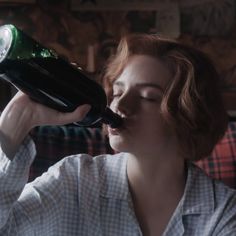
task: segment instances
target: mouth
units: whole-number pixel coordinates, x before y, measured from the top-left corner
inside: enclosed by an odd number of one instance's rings
[[[119,135],[124,129],[123,125],[122,127],[116,128],[114,128],[108,127],[108,133],[111,135]]]

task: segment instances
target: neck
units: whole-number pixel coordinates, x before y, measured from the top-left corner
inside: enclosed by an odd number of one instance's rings
[[[185,184],[186,175],[185,164],[184,160],[177,156],[167,156],[169,155],[161,156],[151,156],[151,155],[143,157],[135,155],[135,156],[130,154],[127,165],[127,173],[131,190],[135,192],[139,195],[139,191],[143,193],[145,192],[150,194],[150,190],[154,195],[162,196],[166,196],[166,194],[176,194],[179,192],[183,192]]]
[[[139,156],[130,154],[127,164],[127,172],[131,196],[135,213],[141,229],[145,235],[161,235],[163,232],[179,202],[184,192],[186,173],[184,160],[180,157],[172,155],[168,155],[165,151],[165,155],[151,155]],[[177,152],[172,152],[173,154]]]

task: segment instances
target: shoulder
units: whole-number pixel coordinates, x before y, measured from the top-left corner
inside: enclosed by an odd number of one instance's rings
[[[210,177],[201,169],[197,166],[193,164],[192,164],[189,169],[191,170],[191,178],[195,179],[195,180],[201,188],[205,189],[206,192],[211,192],[214,194],[214,198],[216,202],[220,202],[224,200],[231,196],[235,197],[236,195],[236,190],[231,188],[223,183],[222,181],[217,180]]]
[[[72,167],[74,172],[76,171],[77,179],[79,186],[79,191],[82,195],[87,198],[93,196],[93,199],[95,199],[99,196],[116,199],[127,199],[128,193],[128,189],[126,173],[126,169],[127,157],[125,153],[121,153],[117,154],[106,154],[93,157],[89,155],[84,154],[68,157],[64,160],[63,163]]]
[[[215,235],[224,235],[228,232],[236,232],[236,190],[231,188],[227,186],[221,181],[215,180],[209,177],[198,167],[194,165],[190,165],[189,170],[186,191],[187,197],[186,201],[193,209],[195,208],[200,213],[207,223],[207,228],[213,230],[214,228]]]
[[[60,181],[61,184],[70,182],[71,183],[77,183],[82,186],[91,185],[95,186],[95,185],[99,186],[101,182],[105,179],[106,181],[109,180],[109,177],[114,178],[119,175],[119,171],[124,170],[125,164],[125,158],[123,158],[124,154],[120,153],[111,155],[109,154],[105,154],[93,157],[93,156],[86,154],[79,154],[68,156],[62,159],[58,162],[49,168],[47,172],[43,173],[40,177],[36,178],[32,183],[33,184],[44,182],[52,182],[56,181],[56,182]]]
[[[213,215],[212,219],[216,220],[217,224],[216,225],[216,229],[217,235],[236,235],[236,190],[231,188],[230,188],[223,183],[217,180],[211,180],[213,181],[212,186],[213,184],[215,202],[215,206]]]
[[[124,153],[120,153],[116,154],[105,154],[93,157],[93,156],[86,154],[82,154],[72,155],[64,158],[60,161],[48,169],[51,170],[55,171],[55,169],[60,169],[60,171],[64,171],[72,173],[75,172],[79,175],[85,175],[87,174],[91,176],[95,175],[101,175],[105,173],[109,174],[110,173],[114,172],[118,172],[122,169],[123,169],[126,164],[126,155]]]
[[[88,154],[79,154],[68,156],[64,158],[53,166],[57,167],[65,165],[71,165],[81,166],[85,168],[97,167],[98,168],[102,166],[114,166],[114,165],[118,166],[122,165],[122,164],[126,158],[126,157],[125,153],[119,153],[115,154],[104,154],[96,156],[92,156]]]
[[[84,154],[79,156],[80,162],[80,166],[79,170],[80,174],[85,175],[87,174],[91,176],[93,172],[94,173],[96,177],[100,177],[103,175],[111,175],[121,171],[126,165],[126,155],[123,153],[120,153],[116,154],[105,154],[93,157]]]
[[[196,194],[202,194],[203,197],[209,196],[214,200],[215,206],[216,207],[217,205],[221,206],[223,202],[230,200],[235,201],[236,194],[236,190],[231,188],[227,186],[222,182],[218,180],[214,179],[210,177],[201,169],[197,166],[193,164],[192,163],[189,167],[188,172],[189,170],[187,185],[188,183],[189,187],[194,187],[195,190],[196,188]]]

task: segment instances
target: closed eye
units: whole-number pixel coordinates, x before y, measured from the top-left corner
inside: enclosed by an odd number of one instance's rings
[[[141,99],[146,100],[152,102],[158,101],[157,100],[156,98],[152,98],[140,96]]]
[[[163,97],[156,94],[154,95],[150,96],[152,95],[142,95],[138,96],[141,97],[139,98],[145,101],[152,102],[159,102],[157,103],[161,102],[162,98]]]

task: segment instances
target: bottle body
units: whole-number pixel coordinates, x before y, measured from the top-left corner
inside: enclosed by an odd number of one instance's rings
[[[64,112],[70,112],[76,109],[79,105],[86,104],[91,104],[91,109],[85,118],[76,124],[83,126],[89,126],[101,120],[103,116],[106,116],[107,104],[107,100],[106,95],[102,87],[97,83],[89,78],[79,69],[58,56],[56,53],[42,46],[18,29],[11,25],[7,25],[0,27],[0,77],[14,85],[18,89],[29,95],[32,99],[36,101],[52,108]],[[107,123],[121,122],[121,118],[116,114],[111,115]]]

